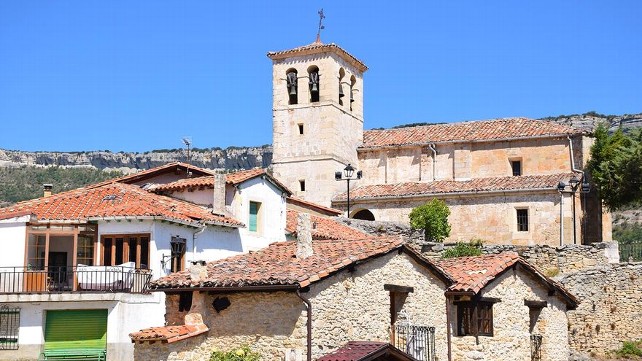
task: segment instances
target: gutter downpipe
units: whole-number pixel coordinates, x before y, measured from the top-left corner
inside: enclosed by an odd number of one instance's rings
[[[582,184],[585,181],[584,176],[584,171],[575,168],[575,164],[574,160],[572,140],[569,134],[567,138],[569,142],[569,146],[571,165],[571,170],[574,172],[578,172],[582,174],[580,182],[581,180]],[[572,194],[572,198],[573,226],[573,244],[577,244],[576,239],[577,239],[576,224],[576,212],[575,207],[576,209],[575,190]]]
[[[307,310],[307,323],[306,321],[307,327],[307,361],[312,361],[312,353],[311,355],[312,349],[312,306],[310,301],[301,295],[300,288],[297,288],[296,295],[305,303]]]
[[[431,150],[433,155],[432,158],[433,158],[432,165],[432,180],[435,181],[436,179],[436,173],[435,175],[436,167],[436,157],[437,153],[434,142],[428,145]]]
[[[202,227],[197,230],[197,231],[193,233],[192,248],[192,260],[193,262],[197,261],[196,258],[196,250],[195,243],[197,236],[203,233],[207,227],[207,225],[203,223]]]

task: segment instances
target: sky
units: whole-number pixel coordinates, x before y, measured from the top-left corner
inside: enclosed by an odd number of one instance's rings
[[[365,129],[420,122],[450,122],[520,116],[535,118],[593,111],[605,114],[642,113],[642,1],[539,0],[535,1],[265,1],[175,1],[153,0],[123,1],[58,1],[0,0],[0,149],[35,151],[143,151],[184,147],[181,138],[190,136],[194,147],[258,146],[272,143],[272,64],[265,54],[312,43],[316,37],[320,8],[326,16],[320,40],[340,46],[368,65],[363,88]]]

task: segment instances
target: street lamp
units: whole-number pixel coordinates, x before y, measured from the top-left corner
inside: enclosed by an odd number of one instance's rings
[[[362,171],[357,171],[355,177],[355,168],[348,164],[343,170],[343,172],[339,171],[335,172],[335,181],[347,180],[347,217],[350,218],[350,180],[356,180],[362,178]]]
[[[557,189],[560,194],[560,246],[564,245],[563,244],[563,203],[564,193],[572,194],[572,202],[573,236],[573,244],[577,244],[576,229],[576,214],[575,195],[579,189],[581,194],[585,194],[590,192],[590,185],[584,177],[582,178],[582,182],[574,175],[569,179],[568,184],[561,181],[557,184]],[[566,191],[567,186],[570,190]]]

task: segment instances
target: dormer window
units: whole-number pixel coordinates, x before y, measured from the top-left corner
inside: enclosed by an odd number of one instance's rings
[[[316,66],[311,66],[308,70],[309,85],[310,95],[310,102],[319,102],[320,96],[320,81],[319,68]]]
[[[286,78],[287,90],[289,99],[288,103],[289,105],[298,104],[298,77],[296,69],[289,69],[286,74]]]

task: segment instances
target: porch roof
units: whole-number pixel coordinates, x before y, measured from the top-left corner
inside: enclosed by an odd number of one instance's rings
[[[0,220],[13,214],[27,212],[34,215],[36,222],[77,222],[82,223],[93,220],[110,219],[158,219],[195,226],[203,223],[237,228],[243,225],[240,221],[225,215],[213,214],[210,209],[177,199],[148,192],[135,185],[114,182],[97,186],[86,187],[32,200],[21,202],[11,206],[0,209]]]

